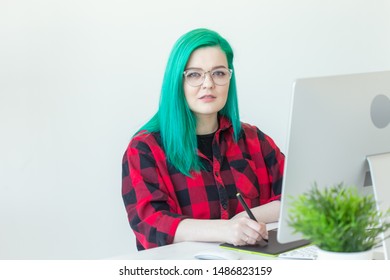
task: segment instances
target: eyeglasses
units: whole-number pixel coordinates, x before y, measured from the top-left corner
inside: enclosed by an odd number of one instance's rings
[[[192,69],[184,71],[183,75],[184,75],[185,80],[190,86],[197,87],[203,84],[205,80],[206,74],[209,73],[214,83],[215,84],[221,86],[226,85],[229,81],[231,77],[233,70],[222,67],[220,68],[214,69],[206,72],[196,69]]]

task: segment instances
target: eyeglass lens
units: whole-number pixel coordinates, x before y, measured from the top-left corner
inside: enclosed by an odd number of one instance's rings
[[[231,70],[229,69],[223,68],[219,68],[210,71],[204,72],[200,70],[188,70],[184,72],[184,76],[187,83],[192,86],[200,86],[204,81],[207,73],[209,73],[214,83],[221,86],[227,84],[231,77]]]

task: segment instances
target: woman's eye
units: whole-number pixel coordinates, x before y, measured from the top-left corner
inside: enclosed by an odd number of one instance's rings
[[[225,76],[226,75],[225,71],[217,71],[219,70],[215,71],[212,73],[212,76]]]
[[[201,74],[197,72],[191,72],[187,74],[187,77],[192,78],[197,78],[201,77]]]

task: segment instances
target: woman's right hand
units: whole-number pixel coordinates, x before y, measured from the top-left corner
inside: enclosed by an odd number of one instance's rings
[[[236,246],[251,245],[255,244],[263,239],[268,239],[268,232],[266,228],[266,224],[261,222],[257,222],[243,215],[238,215],[227,221],[223,230],[224,238],[226,242],[232,244]]]

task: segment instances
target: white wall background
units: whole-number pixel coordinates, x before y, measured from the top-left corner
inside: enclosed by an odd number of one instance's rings
[[[216,30],[228,39],[234,48],[236,56],[235,64],[242,120],[256,125],[271,136],[285,150],[292,84],[295,78],[386,70],[390,70],[390,1],[380,0],[303,0],[289,1],[245,0],[235,1],[223,0],[173,1],[77,0],[60,1],[42,0],[0,0],[0,259],[92,259],[107,258],[135,250],[134,238],[129,226],[121,196],[121,158],[132,134],[156,111],[163,72],[172,45],[179,36],[193,28],[206,27]]]

